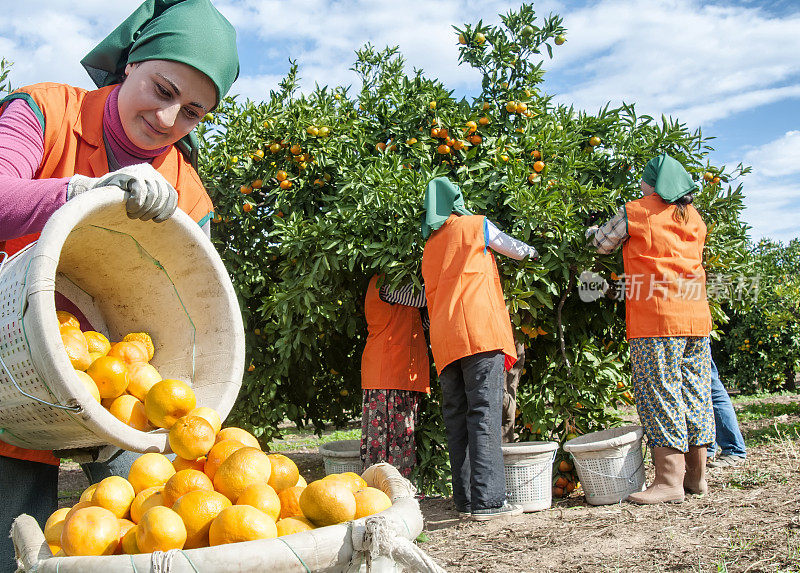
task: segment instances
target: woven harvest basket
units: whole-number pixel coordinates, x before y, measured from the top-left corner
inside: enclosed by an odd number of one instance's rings
[[[588,503],[594,505],[599,505],[617,503],[625,499],[629,494],[643,490],[645,476],[642,447],[643,429],[639,426],[634,425],[609,429],[584,435],[566,442],[563,449],[571,454]]]
[[[244,332],[236,295],[219,255],[195,221],[181,211],[162,224],[127,218],[123,192],[116,188],[105,188],[84,194],[68,202],[51,217],[37,241],[6,260],[0,269],[0,440],[30,449],[64,449],[94,447],[109,444],[137,452],[169,450],[165,431],[141,432],[120,422],[90,396],[75,374],[61,340],[55,306],[56,291],[75,304],[95,329],[115,342],[129,332],[148,331],[157,345],[152,363],[164,378],[180,379],[194,386],[198,404],[215,408],[223,419],[227,416],[239,391],[244,368]]]
[[[550,508],[552,502],[552,466],[558,446],[557,442],[522,442],[520,443],[506,443],[502,445],[507,496],[509,503],[521,505],[526,513]]]
[[[360,474],[364,470],[360,455],[360,440],[343,440],[326,443],[319,446],[319,451],[323,458],[326,475],[337,473],[352,472]]]
[[[18,516],[12,527],[12,536],[20,570],[41,573],[105,573],[113,571],[169,571],[173,573],[215,573],[280,571],[285,572],[342,572],[368,559],[367,545],[371,523],[378,520],[385,524],[381,541],[390,541],[388,537],[396,537],[403,542],[389,545],[414,550],[413,540],[422,532],[423,519],[413,486],[392,466],[382,463],[370,467],[361,475],[368,484],[385,492],[393,502],[392,506],[380,513],[353,521],[276,538],[187,550],[175,550],[162,554],[146,554],[91,557],[53,557],[37,522],[29,515]],[[415,564],[409,558],[409,552],[405,551],[405,566],[397,570],[414,571],[430,571]],[[397,553],[391,553],[393,558],[401,560]]]

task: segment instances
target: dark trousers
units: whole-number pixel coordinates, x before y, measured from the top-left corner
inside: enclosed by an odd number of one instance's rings
[[[442,409],[446,429],[452,477],[454,503],[459,512],[501,507],[506,499],[506,492],[503,459],[500,437],[504,378],[503,373],[505,355],[500,351],[491,351],[462,358],[446,366],[439,376],[442,392]]]
[[[505,384],[503,396],[502,413],[502,425],[501,438],[503,443],[509,443],[514,442],[515,438],[516,408],[516,402],[517,390],[522,371],[525,363],[525,345],[517,340],[515,344],[517,356],[517,360],[511,369],[505,372]]]
[[[58,495],[58,466],[0,456],[0,573],[13,572],[17,570],[13,543],[9,536],[13,519],[24,513],[34,517],[42,529],[51,514],[57,509]]]

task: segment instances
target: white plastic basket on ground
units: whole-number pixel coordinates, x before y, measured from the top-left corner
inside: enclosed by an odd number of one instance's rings
[[[177,573],[224,573],[278,571],[283,572],[344,572],[353,573],[366,570],[365,565],[371,560],[373,571],[405,571],[419,573],[437,573],[444,570],[412,542],[423,529],[423,519],[413,486],[388,464],[377,464],[367,469],[362,476],[369,485],[383,490],[394,503],[391,507],[377,514],[349,522],[276,538],[188,550],[174,550],[164,553],[94,557],[53,557],[42,532],[35,520],[27,515],[18,516],[11,529],[20,570],[41,573],[107,573],[111,571],[153,571]]]
[[[119,421],[91,397],[76,375],[61,340],[55,305],[56,291],[71,301],[97,330],[115,342],[129,332],[148,331],[157,347],[152,362],[164,378],[181,379],[194,387],[198,404],[215,408],[223,419],[228,415],[240,388],[244,367],[244,334],[240,311],[232,283],[213,245],[190,217],[181,211],[164,223],[128,219],[122,190],[109,187],[84,194],[68,202],[51,217],[37,241],[6,260],[0,270],[0,439],[14,445],[34,449],[73,449],[112,444],[131,451],[166,451],[169,443],[164,431],[140,432]]]
[[[364,470],[360,455],[360,440],[340,440],[319,445],[319,451],[323,458],[326,475],[337,473],[353,472],[360,474]]]
[[[519,443],[503,443],[502,447],[507,495],[509,503],[521,505],[525,513],[549,508],[552,503],[552,468],[558,446],[557,442],[521,442]]]
[[[588,504],[599,505],[617,503],[625,499],[629,494],[643,490],[645,476],[642,447],[643,430],[640,426],[631,425],[590,433],[567,441],[564,446],[564,450],[571,454]]]

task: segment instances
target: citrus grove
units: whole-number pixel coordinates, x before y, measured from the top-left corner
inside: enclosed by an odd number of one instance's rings
[[[525,341],[527,362],[519,388],[517,422],[521,440],[553,439],[559,441],[614,423],[610,406],[629,399],[623,302],[604,298],[588,305],[577,297],[576,278],[583,270],[593,270],[612,282],[622,271],[621,257],[600,257],[585,247],[585,225],[610,217],[621,203],[637,196],[637,179],[648,158],[665,151],[679,159],[702,187],[696,202],[710,228],[705,260],[709,272],[737,273],[742,270],[746,227],[739,219],[743,197],[740,185],[732,185],[748,168],[725,169],[708,163],[709,140],[675,120],[638,115],[633,105],[607,106],[592,114],[556,103],[543,90],[544,64],[568,38],[560,16],[537,19],[532,5],[501,15],[501,25],[469,24],[454,30],[453,41],[459,43],[459,62],[481,73],[480,94],[458,100],[446,86],[418,70],[408,73],[398,49],[366,46],[357,51],[353,69],[361,80],[360,87],[319,87],[307,93],[298,92],[298,67],[294,63],[279,87],[261,102],[226,100],[200,125],[205,147],[200,169],[217,208],[211,235],[237,287],[246,326],[249,366],[233,418],[267,440],[278,433],[277,424],[287,417],[299,424],[341,423],[359,414],[360,355],[366,335],[362,301],[368,280],[377,272],[385,272],[391,285],[420,281],[421,238],[419,224],[423,191],[431,177],[447,176],[462,186],[469,210],[489,217],[505,231],[535,246],[542,255],[538,261],[500,261],[503,284],[516,335]],[[417,437],[420,461],[415,480],[425,490],[447,491],[448,467],[436,394],[425,405]],[[558,476],[563,492],[575,486],[571,464],[565,459]],[[724,319],[720,305],[713,303],[715,320]]]

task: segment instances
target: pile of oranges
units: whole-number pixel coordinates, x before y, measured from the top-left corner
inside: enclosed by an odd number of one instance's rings
[[[156,427],[167,429],[170,447],[177,456],[173,462],[160,453],[143,453],[132,465],[127,479],[113,475],[86,489],[73,507],[59,509],[51,515],[45,526],[45,537],[54,555],[100,555],[149,553],[157,550],[188,549],[277,537],[353,520],[391,507],[390,498],[380,490],[369,486],[356,473],[333,474],[307,485],[294,462],[284,455],[264,453],[256,437],[240,427],[221,428],[221,416],[212,408],[196,406],[195,393],[185,382],[162,378],[149,362],[153,355],[153,342],[146,333],[132,333],[113,346],[100,332],[82,332],[74,315],[59,311],[61,336],[76,372],[96,399],[121,421],[143,431]]]

